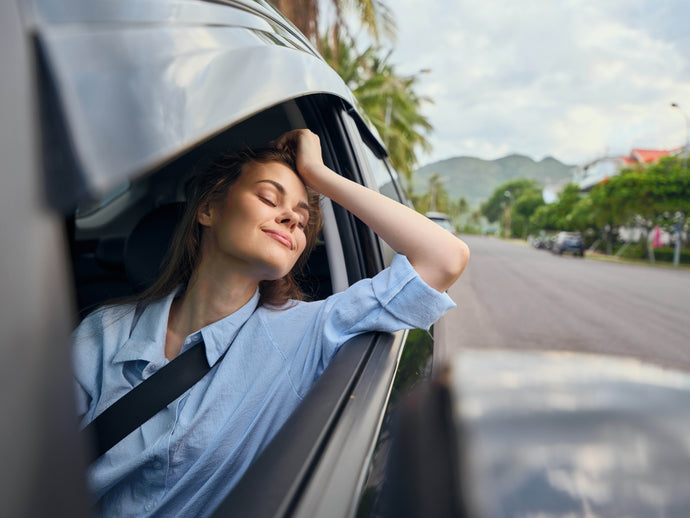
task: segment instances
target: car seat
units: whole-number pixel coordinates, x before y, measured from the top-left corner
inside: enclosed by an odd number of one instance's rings
[[[139,292],[151,286],[158,276],[161,270],[163,262],[169,249],[175,229],[182,217],[184,210],[184,203],[178,202],[159,206],[142,217],[132,230],[126,240],[124,250],[124,266],[127,279],[134,293]]]

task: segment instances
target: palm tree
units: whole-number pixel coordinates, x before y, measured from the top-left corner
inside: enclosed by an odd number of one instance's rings
[[[318,43],[319,25],[319,14],[318,1],[310,0],[272,0],[275,7],[280,11],[306,36],[314,43]]]
[[[338,41],[343,33],[352,42],[356,41],[345,17],[345,12],[350,11],[356,13],[360,25],[378,43],[382,36],[393,40],[396,32],[396,25],[392,12],[383,0],[330,0],[330,4],[334,12],[334,20],[329,29],[333,41]],[[321,34],[327,32],[320,27],[321,20],[318,2],[313,0],[273,0],[274,5],[289,19],[322,51],[321,42]]]
[[[341,37],[335,44],[328,41],[329,36],[323,36],[322,41],[323,55],[326,60],[340,75],[353,92],[361,107],[381,136],[389,153],[391,162],[398,172],[404,176],[410,186],[413,171],[417,164],[417,150],[421,149],[427,151],[431,148],[425,136],[433,129],[426,117],[421,114],[421,104],[430,99],[416,95],[415,86],[419,75],[400,76],[395,72],[395,67],[387,62],[390,52],[383,58],[379,58],[380,48],[369,47],[360,55],[350,42]]]
[[[335,16],[334,22],[320,34],[321,13],[318,8],[318,3],[311,0],[275,0],[275,5],[312,40],[328,62],[340,75],[352,90],[363,109],[379,132],[389,152],[392,165],[411,183],[412,170],[417,166],[416,149],[428,150],[430,146],[425,136],[431,129],[429,122],[420,112],[421,104],[428,99],[418,96],[414,90],[418,75],[400,77],[388,60],[390,53],[380,59],[381,47],[368,47],[362,54],[358,53],[355,43],[356,39],[346,21],[345,12],[350,9],[357,13],[360,25],[378,42],[381,35],[393,39],[396,29],[393,14],[383,0],[330,0]]]

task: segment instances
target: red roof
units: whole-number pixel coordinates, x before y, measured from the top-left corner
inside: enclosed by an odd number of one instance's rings
[[[642,164],[646,164],[655,162],[664,157],[672,153],[672,150],[660,150],[638,149],[633,149],[629,158],[627,157],[623,160],[627,162],[626,158],[629,160]]]

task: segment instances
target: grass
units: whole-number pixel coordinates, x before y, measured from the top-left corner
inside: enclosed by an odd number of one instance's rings
[[[593,252],[585,251],[585,258],[588,259],[604,262],[644,266],[651,267],[690,271],[690,265],[686,264],[679,264],[678,266],[674,266],[672,262],[660,261],[658,260],[654,263],[650,263],[648,259],[639,259],[623,258],[605,254],[600,252]],[[500,238],[504,241],[513,243],[522,246],[530,246],[525,239],[511,238]],[[550,253],[546,250],[542,251]]]
[[[598,252],[585,252],[585,258],[606,262],[624,264],[628,264],[660,268],[690,270],[690,265],[684,264],[679,264],[678,266],[674,266],[672,262],[661,261],[657,260],[655,263],[651,263],[648,259],[639,259],[623,258],[605,254]]]

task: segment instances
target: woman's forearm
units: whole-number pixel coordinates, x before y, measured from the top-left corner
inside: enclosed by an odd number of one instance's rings
[[[469,259],[469,249],[465,243],[429,219],[406,206],[337,174],[323,163],[319,138],[309,130],[291,130],[276,141],[277,148],[290,148],[296,152],[297,170],[305,183],[350,211],[374,231],[397,252],[406,256],[415,270],[426,283],[439,291],[445,291],[456,281],[466,266]]]
[[[456,281],[466,266],[469,259],[469,249],[464,242],[429,219],[406,206],[363,186],[334,173],[324,165],[327,170],[313,176],[312,187],[342,206],[355,215],[375,232],[398,253],[405,255],[423,280],[438,291],[445,291]]]

